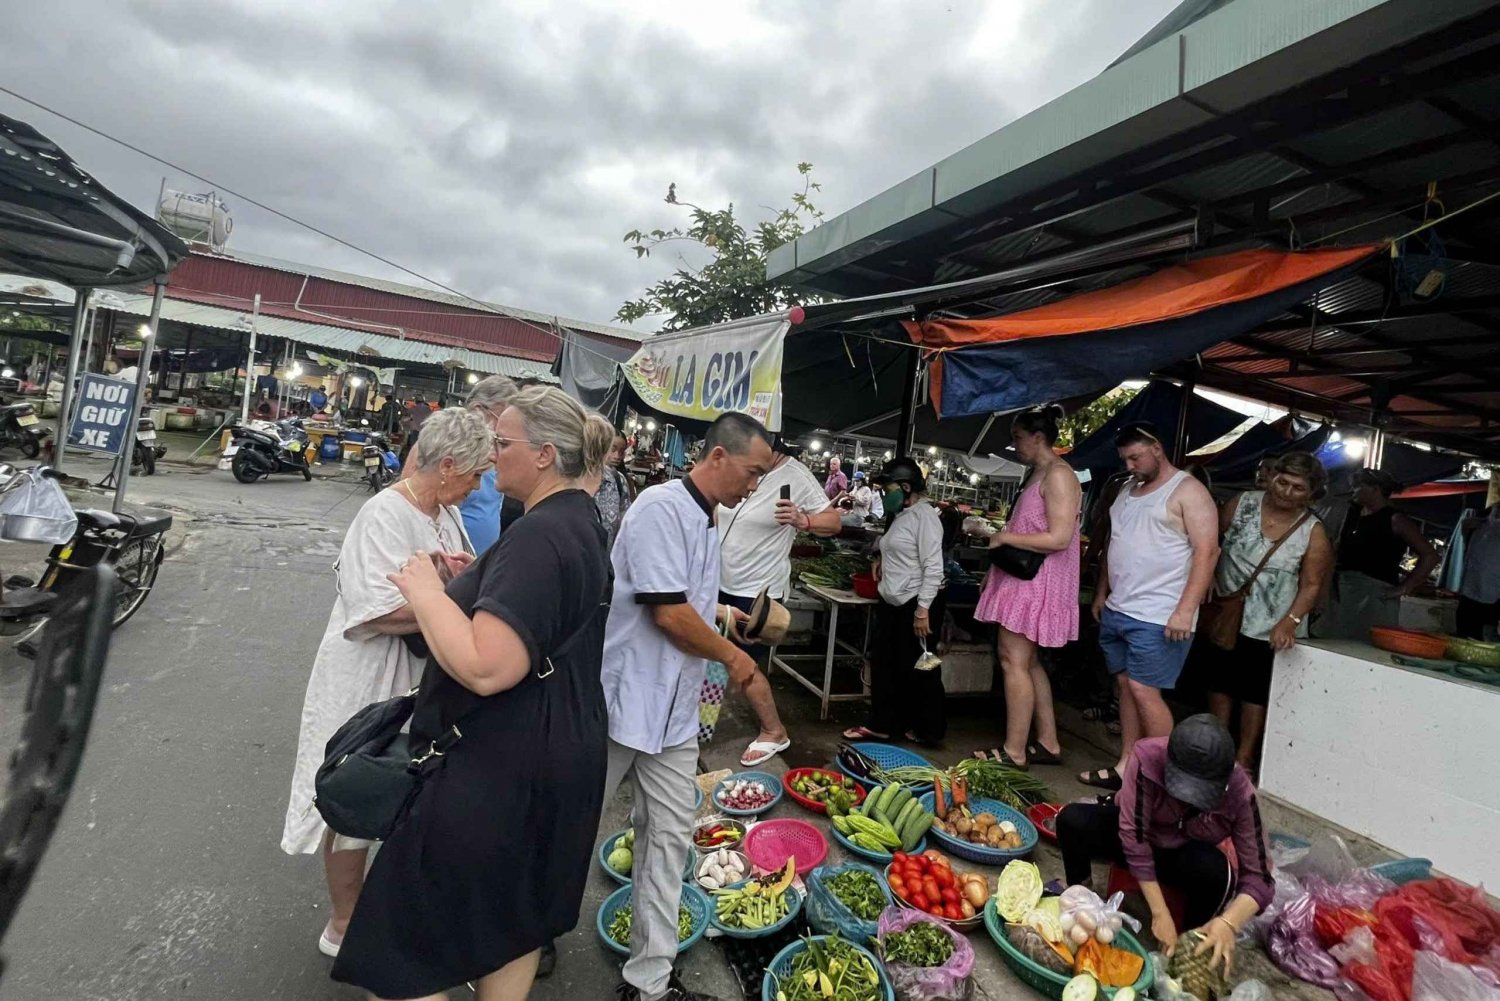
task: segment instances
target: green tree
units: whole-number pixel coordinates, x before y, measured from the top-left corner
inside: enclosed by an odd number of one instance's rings
[[[1058,446],[1073,447],[1106,423],[1121,409],[1135,397],[1140,389],[1119,387],[1065,417],[1060,424]]]
[[[822,187],[812,180],[812,164],[804,162],[797,165],[803,188],[791,195],[791,204],[747,229],[731,203],[724,209],[709,209],[678,199],[675,182],[669,185],[665,202],[690,210],[690,220],[685,228],[631,230],[623,239],[643,259],[668,244],[683,242],[697,245],[709,253],[709,261],[697,270],[686,263],[648,288],[641,297],[623,303],[615,317],[627,324],[648,316],[665,315],[662,331],[677,331],[774,311],[796,304],[818,301],[786,281],[767,279],[766,259],[773,250],[791,241],[824,218],[810,199]]]

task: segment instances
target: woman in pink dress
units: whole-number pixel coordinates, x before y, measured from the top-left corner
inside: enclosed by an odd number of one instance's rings
[[[1012,422],[1011,437],[1020,460],[1032,468],[1004,530],[989,536],[990,548],[1006,545],[1046,555],[1037,574],[1025,581],[992,566],[976,611],[976,619],[997,624],[1006,705],[1006,732],[1000,758],[1022,768],[1030,763],[1059,764],[1061,760],[1050,682],[1037,657],[1038,646],[1056,648],[1078,638],[1080,553],[1079,516],[1082,490],[1076,473],[1054,452],[1063,408],[1054,404],[1020,413]],[[1035,741],[1029,740],[1034,721]]]

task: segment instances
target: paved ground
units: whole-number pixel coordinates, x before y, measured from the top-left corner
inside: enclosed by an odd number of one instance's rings
[[[327,912],[317,860],[286,857],[278,847],[300,707],[312,656],[332,602],[331,565],[346,525],[366,496],[360,484],[283,477],[245,487],[225,473],[165,464],[155,477],[131,480],[130,497],[170,509],[179,517],[156,589],[137,616],[116,635],[90,746],[72,800],[36,882],[4,945],[10,964],[1,993],[11,1001],[111,1001],[170,998],[228,1001],[344,1001],[360,995],[332,984],[314,944]],[[614,886],[594,867],[579,929],[562,941],[559,973],[532,992],[537,1001],[608,998],[618,978],[618,962],[597,943],[591,922],[598,904]],[[836,719],[820,724],[812,697],[779,679],[777,696],[799,742],[776,768],[830,762],[839,729],[859,720],[857,704],[836,705]],[[986,700],[953,700],[954,720],[947,748],[930,756],[945,764],[996,739],[997,710]],[[705,941],[681,964],[690,983],[728,999],[739,996],[719,948]],[[1065,777],[1104,753],[1086,742],[1108,738],[1069,715],[1069,768],[1046,770],[1063,798],[1083,793]],[[983,985],[990,999],[1035,998],[1004,967],[982,930],[974,935]],[[732,701],[725,711],[720,737],[704,756],[710,768],[732,766],[753,726],[743,705]],[[0,645],[0,713],[13,713],[24,669]],[[624,799],[610,804],[600,827],[606,833],[626,826]],[[1277,998],[1326,998],[1328,994],[1276,983]],[[1048,879],[1061,876],[1060,860],[1044,847],[1037,859]],[[1306,821],[1273,810],[1270,826],[1297,829]],[[807,816],[788,801],[779,813]]]

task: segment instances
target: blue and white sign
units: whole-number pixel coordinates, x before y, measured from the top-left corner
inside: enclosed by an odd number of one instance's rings
[[[83,376],[73,418],[67,436],[67,444],[71,447],[115,455],[120,454],[125,445],[136,392],[135,383],[104,375],[90,373]]]

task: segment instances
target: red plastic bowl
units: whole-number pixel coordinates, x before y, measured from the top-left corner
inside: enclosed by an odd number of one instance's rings
[[[793,782],[803,776],[821,776],[841,783],[845,776],[834,770],[819,768],[803,767],[788,770],[782,777],[782,782],[786,795],[802,806],[813,812],[826,815],[826,808],[824,804],[808,798],[796,792],[792,786]],[[862,803],[866,794],[864,787],[856,782],[853,792],[855,806]]]
[[[793,819],[776,819],[755,824],[750,829],[740,849],[755,867],[766,872],[780,871],[789,857],[795,859],[795,868],[798,875],[803,875],[823,862],[828,852],[827,840],[817,827],[805,821]]]
[[[871,573],[853,574],[852,581],[853,590],[858,597],[875,600],[879,600],[878,584]]]
[[[1027,816],[1032,822],[1041,836],[1052,842],[1057,842],[1056,818],[1063,808],[1062,804],[1054,803],[1041,803],[1032,805],[1027,811]]]

